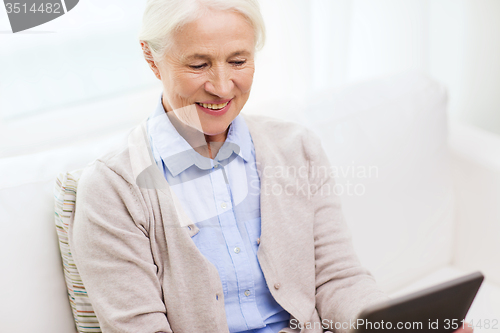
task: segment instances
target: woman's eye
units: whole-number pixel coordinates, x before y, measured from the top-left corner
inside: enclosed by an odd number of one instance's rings
[[[232,61],[231,63],[236,66],[241,66],[245,64],[247,62],[245,61]]]
[[[198,70],[203,68],[207,65],[206,64],[203,64],[199,65],[190,65],[189,67],[193,69]]]

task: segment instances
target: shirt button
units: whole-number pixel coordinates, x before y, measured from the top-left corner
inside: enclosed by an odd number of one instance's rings
[[[251,292],[248,290],[247,289],[244,293],[246,297],[247,295],[247,297],[251,295]]]
[[[237,247],[235,249],[234,247],[234,251],[236,254],[240,253],[240,249],[241,248]]]
[[[214,168],[218,168],[218,165],[215,165]]]
[[[275,283],[274,288],[278,290],[281,286],[280,283]]]
[[[216,300],[219,300],[219,296],[220,295],[216,294]]]
[[[257,244],[260,244],[260,238],[257,238]]]
[[[224,203],[221,203],[221,205],[222,209],[226,209],[227,206],[226,203],[222,202]]]

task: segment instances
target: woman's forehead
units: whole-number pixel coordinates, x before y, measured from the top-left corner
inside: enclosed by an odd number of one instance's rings
[[[183,58],[186,60],[198,60],[196,59],[205,60],[210,59],[214,55],[210,53],[193,53],[191,54],[185,54]],[[229,57],[239,57],[237,56],[248,57],[252,55],[252,54],[249,50],[243,49],[237,51],[226,54]]]
[[[225,54],[240,53],[252,53],[255,45],[255,33],[253,28],[249,22],[240,14],[228,11],[211,11],[192,22],[186,24],[173,35],[173,48],[177,49],[187,56],[191,57],[197,55],[207,55],[224,50]]]

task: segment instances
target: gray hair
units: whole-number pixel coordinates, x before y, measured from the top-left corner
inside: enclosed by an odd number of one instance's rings
[[[263,47],[265,40],[265,27],[264,23],[257,0],[148,0],[146,6],[143,18],[142,26],[139,35],[139,39],[148,45],[153,57],[157,59],[163,57],[165,53],[171,45],[171,37],[173,33],[184,25],[199,18],[209,10],[223,10],[236,12],[244,16],[253,27],[255,32],[256,49],[259,50]]]

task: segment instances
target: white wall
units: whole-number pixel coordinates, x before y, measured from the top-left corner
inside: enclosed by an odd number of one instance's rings
[[[261,2],[270,37],[265,50],[260,54],[253,97],[248,107],[258,113],[258,105],[269,99],[284,99],[289,102],[299,98],[306,103],[308,94],[362,80],[412,70],[422,71],[447,85],[449,94],[449,115],[451,119],[469,123],[500,135],[500,75],[500,0],[301,0],[287,1],[275,0]]]
[[[500,133],[500,70],[500,1],[494,0],[431,0],[431,7],[431,72],[436,78],[446,83],[450,89],[450,111],[453,118],[470,123],[496,133]]]
[[[136,37],[142,16],[144,1],[128,0],[86,0],[79,2],[75,8],[63,16],[38,27],[14,34],[7,33],[10,28],[5,10],[0,5],[0,118],[7,120],[68,107],[93,100],[104,99],[117,94],[146,87],[156,82],[142,58],[142,51]]]
[[[351,20],[349,77],[350,81],[360,80],[408,70],[419,70],[426,71],[428,67],[428,55],[429,51],[428,34],[428,1],[416,0],[378,0],[374,1],[366,0],[353,0],[352,19]]]

